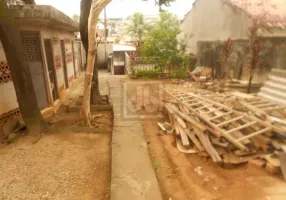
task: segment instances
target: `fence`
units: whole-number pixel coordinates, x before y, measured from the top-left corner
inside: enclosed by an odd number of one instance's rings
[[[161,72],[160,71],[157,66],[158,66],[156,59],[157,58],[148,58],[136,57],[132,56],[127,53],[125,53],[125,70],[128,74],[129,75],[135,75],[141,71],[157,73]]]

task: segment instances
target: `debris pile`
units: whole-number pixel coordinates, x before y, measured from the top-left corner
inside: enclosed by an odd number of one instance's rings
[[[286,173],[286,169],[283,169],[282,162],[285,162],[285,153],[286,129],[281,126],[277,126],[270,121],[266,120],[248,112],[242,112],[235,109],[231,103],[238,99],[234,95],[225,93],[221,96],[229,101],[224,102],[219,98],[220,94],[215,95],[208,92],[195,94],[175,90],[165,87],[161,87],[164,97],[163,101],[166,115],[168,116],[170,122],[158,123],[159,128],[168,134],[176,134],[177,147],[179,151],[186,153],[196,153],[202,156],[211,158],[216,163],[218,163],[224,167],[228,167],[244,163],[250,161],[253,163],[258,164],[266,168],[269,172],[276,173],[280,172],[282,167],[283,173]]]

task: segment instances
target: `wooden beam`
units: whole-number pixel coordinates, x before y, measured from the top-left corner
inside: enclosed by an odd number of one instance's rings
[[[233,113],[234,112],[231,111],[224,113],[220,115],[218,115],[209,119],[210,121],[213,120],[220,118]],[[204,112],[203,114],[205,114]]]
[[[190,117],[191,116],[185,115],[185,114],[181,112],[173,106],[171,104],[167,104],[164,106],[170,107],[168,108],[174,111],[172,112],[174,112],[185,120],[190,123],[194,126],[198,128],[200,131],[205,132],[207,130],[206,127],[201,124],[195,120]]]
[[[253,133],[238,139],[237,142],[239,142],[243,140],[248,139],[250,138],[266,132],[271,130],[271,127],[267,127],[263,129],[255,132]]]
[[[230,123],[238,120],[243,118],[245,116],[242,115],[240,116],[239,116],[230,120],[223,122],[219,124],[217,124],[218,127],[223,126]]]
[[[179,130],[182,143],[184,147],[189,147],[190,145],[190,143],[187,135],[185,131],[184,132],[184,128],[180,125],[179,126]]]
[[[257,121],[253,121],[248,123],[235,128],[227,131],[226,134],[227,134],[240,130],[252,125],[256,123],[257,123]]]

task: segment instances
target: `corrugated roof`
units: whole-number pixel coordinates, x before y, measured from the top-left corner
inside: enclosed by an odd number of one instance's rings
[[[235,6],[244,10],[253,17],[256,18],[260,19],[265,22],[268,26],[273,27],[286,28],[286,0],[228,0],[231,4]]]

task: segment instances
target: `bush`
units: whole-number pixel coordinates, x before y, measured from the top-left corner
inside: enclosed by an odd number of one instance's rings
[[[144,70],[138,69],[137,71],[136,69],[135,75],[136,77],[141,78],[145,77],[152,78],[158,77],[158,73],[156,71],[152,70]]]

